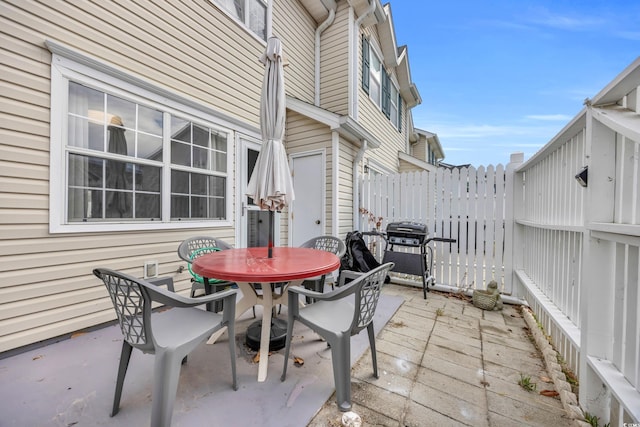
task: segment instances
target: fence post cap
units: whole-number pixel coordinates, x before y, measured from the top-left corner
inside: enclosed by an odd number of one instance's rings
[[[523,163],[524,161],[524,153],[522,152],[515,152],[510,155],[510,163]]]

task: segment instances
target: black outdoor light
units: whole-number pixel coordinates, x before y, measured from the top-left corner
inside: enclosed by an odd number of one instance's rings
[[[579,173],[575,175],[575,178],[582,187],[587,187],[588,181],[588,166],[585,166]]]

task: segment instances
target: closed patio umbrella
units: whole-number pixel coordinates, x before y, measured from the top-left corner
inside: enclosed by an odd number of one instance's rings
[[[273,236],[273,221],[274,211],[280,211],[291,203],[294,198],[293,185],[287,158],[283,143],[285,124],[285,94],[283,64],[282,47],[281,41],[276,37],[270,37],[267,42],[267,47],[260,60],[265,64],[265,70],[261,97],[260,120],[263,143],[247,188],[247,195],[253,198],[260,209],[269,211],[269,227],[268,256],[272,258]]]
[[[117,154],[128,155],[127,143],[122,121],[120,117],[114,115],[108,128],[109,132],[108,152]],[[114,190],[123,190],[127,188],[127,182],[126,163],[119,161],[107,160],[106,183],[106,188]],[[106,198],[107,217],[122,217],[129,211],[129,202],[125,193],[121,192],[109,191]]]

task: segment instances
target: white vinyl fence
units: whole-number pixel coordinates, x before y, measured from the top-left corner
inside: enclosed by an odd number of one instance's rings
[[[511,281],[506,279],[503,264],[505,253],[505,215],[507,211],[505,191],[506,186],[505,169],[502,165],[488,167],[451,169],[440,168],[435,172],[413,172],[387,176],[379,175],[366,175],[361,184],[361,231],[370,231],[380,224],[380,231],[384,231],[390,222],[408,221],[426,224],[431,236],[451,238],[458,240],[455,244],[435,242],[430,243],[435,250],[435,264],[433,274],[437,283],[461,289],[484,289],[490,280],[495,280],[501,285],[503,294],[511,294]],[[369,246],[380,259],[384,248],[384,240],[373,237]]]
[[[586,107],[550,142],[524,164],[522,154],[513,155],[508,167],[467,168],[364,178],[361,187],[361,230],[371,230],[379,221],[382,232],[389,222],[408,221],[426,223],[432,235],[457,239],[457,244],[435,244],[435,282],[458,289],[483,288],[492,278],[502,285],[502,293],[527,302],[563,361],[579,378],[579,408],[599,419],[602,426],[640,425],[640,57],[591,100],[585,102]],[[381,256],[382,244],[373,249]],[[582,173],[582,179],[579,183],[575,176]]]

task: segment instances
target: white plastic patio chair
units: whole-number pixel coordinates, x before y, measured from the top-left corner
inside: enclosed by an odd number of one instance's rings
[[[374,376],[378,378],[377,362],[373,324],[373,319],[382,287],[389,271],[395,264],[387,263],[365,273],[359,273],[351,271],[343,271],[339,277],[339,288],[327,293],[320,293],[297,286],[288,288],[288,324],[284,357],[284,364],[281,381],[285,380],[292,337],[294,321],[298,320],[320,335],[331,346],[332,361],[337,404],[341,411],[349,411],[351,407],[351,366],[350,343],[351,337],[366,328],[368,333],[372,359]],[[298,303],[300,295],[316,299],[316,303],[300,308]],[[344,283],[346,278],[354,279],[348,283]]]
[[[233,389],[237,391],[235,341],[234,337],[236,290],[232,289],[199,298],[188,298],[154,285],[146,281],[110,269],[98,268],[92,271],[106,286],[112,301],[124,339],[121,352],[112,411],[110,415],[114,416],[118,413],[124,380],[133,348],[155,355],[154,362],[154,377],[152,395],[151,426],[156,427],[170,426],[182,362],[190,352],[214,332],[226,326],[228,330]],[[196,306],[215,301],[224,301],[225,310],[222,314],[215,313],[196,308]],[[152,302],[157,302],[173,308],[159,312],[152,312]]]

